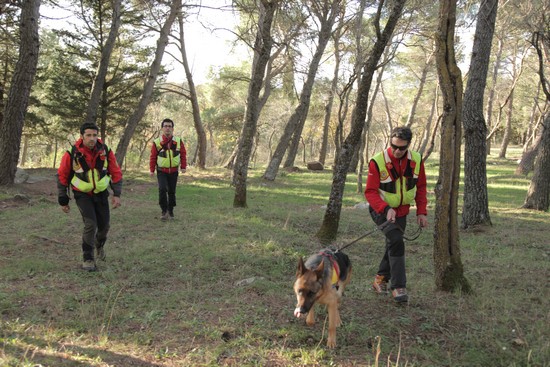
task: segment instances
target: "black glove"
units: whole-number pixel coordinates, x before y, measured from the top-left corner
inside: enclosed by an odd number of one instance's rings
[[[68,195],[64,195],[62,196],[58,196],[58,202],[61,206],[65,206],[69,204],[69,201],[70,199]]]

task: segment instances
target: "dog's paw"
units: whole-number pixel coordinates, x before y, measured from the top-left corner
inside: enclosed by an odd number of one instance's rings
[[[329,337],[327,341],[327,347],[330,349],[334,349],[336,346],[336,340],[335,338],[331,338]]]

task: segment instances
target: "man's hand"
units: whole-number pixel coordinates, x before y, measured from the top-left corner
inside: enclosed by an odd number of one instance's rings
[[[112,198],[112,205],[113,209],[115,209],[121,206],[121,201],[120,197],[114,196]]]
[[[423,228],[426,227],[427,227],[428,223],[427,217],[428,216],[420,214],[422,215],[417,215],[417,222],[419,226]]]
[[[152,177],[154,176],[154,172],[150,172],[149,174],[151,178]]]
[[[387,221],[391,223],[395,223],[396,217],[396,211],[392,208],[390,208],[387,212],[386,217]]]
[[[65,213],[69,213],[70,209],[70,206],[68,205],[63,205],[65,206],[61,206],[62,211]]]

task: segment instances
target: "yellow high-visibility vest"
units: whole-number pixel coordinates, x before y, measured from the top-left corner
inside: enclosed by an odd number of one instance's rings
[[[181,161],[180,154],[181,143],[181,139],[177,137],[172,137],[172,143],[175,143],[175,149],[166,149],[162,146],[161,141],[161,137],[154,140],[158,152],[157,159],[157,166],[161,168],[170,168],[179,167]]]
[[[379,193],[381,198],[392,208],[396,208],[402,205],[411,204],[416,196],[416,185],[422,161],[422,157],[418,152],[410,151],[407,152],[407,165],[403,176],[399,177],[392,163],[387,150],[382,151],[377,154],[372,158],[376,163],[379,169],[380,177],[380,182]]]

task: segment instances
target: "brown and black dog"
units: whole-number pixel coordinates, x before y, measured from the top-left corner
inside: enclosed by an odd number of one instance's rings
[[[297,299],[297,303],[294,315],[297,317],[307,314],[306,320],[306,324],[312,326],[315,322],[315,317],[313,308],[316,303],[327,305],[329,323],[327,345],[330,349],[336,347],[336,327],[340,327],[341,323],[338,307],[345,288],[350,281],[352,267],[348,256],[341,251],[329,249],[325,249],[316,254],[312,255],[304,262],[303,257],[299,259],[294,289]]]

